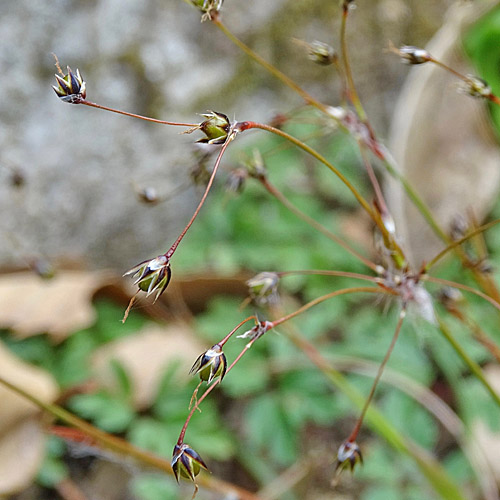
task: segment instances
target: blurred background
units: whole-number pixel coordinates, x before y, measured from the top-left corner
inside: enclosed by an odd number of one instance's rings
[[[59,402],[89,422],[169,459],[197,382],[186,375],[195,358],[249,314],[241,310],[247,293],[244,281],[259,271],[320,268],[364,272],[364,266],[296,218],[251,181],[234,190],[235,171],[261,151],[271,180],[303,211],[344,236],[373,259],[372,228],[344,188],[312,161],[277,140],[256,132],[241,136],[227,154],[213,193],[173,260],[173,281],[161,301],[137,305],[124,325],[119,321],[134,290],[120,275],[135,264],[165,251],[185,225],[203,192],[203,168],[211,168],[214,158],[194,143],[200,135],[181,135],[178,130],[59,101],[53,91],[56,53],[62,68],[79,69],[87,85],[88,100],[160,119],[197,123],[206,110],[216,110],[238,120],[271,121],[290,116],[288,131],[308,140],[340,168],[368,198],[370,190],[354,143],[304,107],[301,99],[241,53],[213,24],[200,22],[199,12],[181,0],[8,0],[0,3],[0,211],[0,373],[46,402]],[[500,39],[498,2],[435,0],[359,0],[348,22],[348,41],[355,83],[379,138],[391,147],[398,165],[446,228],[471,207],[478,219],[500,212],[496,202],[500,179],[498,135],[488,106],[457,93],[455,80],[441,71],[418,67],[411,70],[386,50],[390,43],[432,47],[432,52],[461,71],[478,73],[499,88]],[[319,500],[330,498],[335,449],[352,427],[353,409],[346,396],[333,389],[282,335],[271,335],[252,349],[193,419],[187,438],[219,478],[238,484],[268,500]],[[500,443],[498,412],[430,324],[409,324],[390,362],[392,382],[382,388],[378,403],[391,424],[437,456],[468,498],[495,498]],[[52,422],[6,389],[0,391],[0,497],[22,500],[61,498],[65,500],[105,499],[156,500],[190,498],[192,488],[91,446],[78,445],[78,436],[60,439]],[[222,20],[236,35],[322,102],[339,105],[339,82],[334,70],[311,63],[300,41],[323,41],[338,49],[340,3],[314,0],[225,0]],[[347,298],[319,306],[296,325],[365,394],[384,352],[397,315],[370,300]],[[339,485],[334,498],[369,500],[437,498],[412,461],[390,448],[381,437],[366,430],[362,438],[366,465]],[[399,230],[417,265],[440,248],[407,203],[398,184],[385,184]],[[283,282],[283,306],[290,310],[331,290],[331,279],[299,276]],[[415,401],[410,379],[455,410],[473,438],[452,425],[453,418],[436,421],[424,403]],[[488,353],[458,323],[453,325],[462,342],[494,381],[500,376]],[[473,302],[475,313],[498,338],[497,320],[481,302]],[[469,448],[487,442],[492,466],[476,458]],[[500,233],[491,232],[491,265],[500,259],[495,244]],[[463,278],[452,264],[442,272],[451,279]],[[226,355],[233,360],[243,345],[229,345]],[[203,488],[199,500],[223,497]],[[482,484],[477,474],[481,464],[486,467]]]

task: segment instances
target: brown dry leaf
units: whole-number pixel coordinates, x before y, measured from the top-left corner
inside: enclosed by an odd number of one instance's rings
[[[45,435],[42,430],[40,423],[41,412],[36,406],[4,386],[0,386],[0,495],[11,494],[24,488],[31,483],[38,470],[44,455]],[[42,370],[21,361],[11,354],[4,346],[0,343],[0,376],[16,385],[45,402],[53,402],[57,397],[59,392],[56,384],[52,377]]]
[[[452,220],[457,216],[465,216],[470,208],[479,220],[486,216],[497,196],[500,184],[500,151],[488,119],[486,102],[457,93],[458,78],[430,63],[412,69],[395,108],[390,141],[390,148],[402,174],[425,202],[442,228],[448,233]],[[386,193],[402,242],[413,262],[417,266],[434,255],[444,246],[406,195],[399,182],[391,179],[386,187]],[[479,9],[475,3],[458,2],[450,9],[446,21],[426,48],[434,57],[462,73],[473,73],[463,53],[461,42],[462,32],[497,2],[486,0]]]
[[[156,396],[161,378],[165,372],[166,366],[174,360],[180,361],[180,372],[187,374],[184,380],[187,380],[189,369],[200,354],[209,347],[200,343],[195,337],[191,330],[184,325],[178,324],[170,327],[149,326],[134,335],[110,343],[97,350],[93,357],[92,364],[96,378],[107,387],[114,388],[116,380],[110,365],[112,360],[118,361],[124,368],[131,382],[132,388],[132,401],[135,407],[140,410],[147,408],[152,404]]]
[[[48,333],[56,343],[65,339],[70,333],[91,326],[95,321],[95,312],[92,306],[92,298],[97,289],[110,281],[111,277],[108,272],[61,271],[53,278],[49,280],[43,280],[33,273],[25,272],[4,275],[0,277],[0,327],[13,330],[17,336],[23,338],[42,333]]]

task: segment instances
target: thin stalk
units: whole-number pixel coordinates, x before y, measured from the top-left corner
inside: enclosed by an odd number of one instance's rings
[[[190,421],[193,415],[203,401],[215,388],[215,387],[221,383],[220,377],[212,383],[206,390],[203,394],[196,402],[188,415],[186,419],[180,433],[177,444],[180,445],[183,443],[186,432]],[[232,363],[229,366],[226,371],[226,376],[236,364],[251,347],[258,338],[254,338],[248,342]]]
[[[466,500],[461,491],[449,476],[435,457],[403,435],[387,420],[381,412],[372,405],[368,409],[366,413],[366,423],[384,438],[394,449],[407,455],[413,459],[423,474],[440,497],[447,500]],[[313,344],[294,331],[291,325],[284,329],[289,340],[308,357],[313,364],[323,373],[330,382],[334,386],[349,398],[353,404],[360,408],[364,406],[364,397],[341,373],[334,369]]]
[[[154,123],[174,126],[191,127],[189,128],[196,127],[200,124],[176,122],[167,121],[155,119],[148,117],[124,111],[112,108],[105,106],[86,100],[82,100],[78,103],[81,104],[99,109],[104,110],[123,115],[131,117]]]
[[[247,322],[252,319],[256,320],[257,319],[255,315],[252,315],[243,320],[226,335],[218,344],[222,347],[230,338],[241,326]]]
[[[190,220],[174,243],[172,245],[170,249],[166,252],[165,256],[169,259],[174,253],[187,232],[193,223],[200,211],[205,202],[214,180],[219,166],[222,158],[227,148],[232,141],[236,135],[236,131],[233,130],[228,136],[221,149],[218,155],[212,172],[206,188],[204,193],[200,201],[198,206],[192,216]]]
[[[496,219],[473,230],[466,235],[462,238],[451,243],[444,249],[440,252],[424,266],[423,271],[428,272],[431,267],[432,267],[448,253],[452,250],[468,240],[469,239],[474,236],[489,229],[494,226],[500,223],[500,219]]]
[[[339,271],[329,270],[293,270],[289,271],[281,271],[274,273],[281,277],[292,275],[320,275],[329,276],[344,277],[358,279],[372,282],[378,284],[379,282],[379,278],[366,275],[358,273],[350,272]]]
[[[358,95],[354,82],[348,56],[346,33],[346,27],[349,9],[348,3],[344,3],[342,13],[340,33],[340,37],[342,60],[347,83],[348,97],[353,104],[360,119],[364,122],[366,122],[367,117]]]
[[[78,429],[91,438],[104,448],[116,453],[131,457],[146,465],[162,471],[173,476],[173,472],[169,461],[163,458],[146,451],[140,449],[122,439],[104,432],[85,421],[77,417],[60,406],[53,404],[45,403],[16,385],[9,382],[0,376],[0,383],[20,396],[29,401],[45,412],[53,416],[69,425]],[[207,476],[201,476],[198,481],[200,485],[217,492],[227,495],[236,495],[245,500],[261,500],[258,496],[240,487],[213,477]]]
[[[360,430],[367,410],[373,398],[377,386],[387,363],[392,353],[398,339],[405,316],[406,312],[406,306],[403,305],[394,334],[389,347],[382,362],[379,367],[371,388],[370,392],[365,402],[360,415],[347,441],[354,442],[356,439]]]
[[[327,106],[323,104],[313,97],[303,89],[290,78],[260,56],[233,34],[222,22],[218,16],[211,20],[223,34],[253,60],[263,67],[275,77],[302,97],[307,104],[311,105],[324,112],[327,110]]]
[[[472,293],[482,298],[488,302],[494,307],[500,311],[500,303],[485,293],[466,285],[460,283],[426,275],[424,274],[419,278],[423,281],[428,281],[434,283],[459,289]]]
[[[407,195],[438,237],[448,244],[450,240],[448,236],[441,228],[435,219],[430,210],[422,199],[407,180],[395,167],[393,159],[385,148],[382,148],[383,164],[388,173],[401,183]]]
[[[259,179],[265,189],[279,201],[288,209],[298,217],[322,234],[336,243],[371,269],[376,271],[377,265],[365,257],[355,250],[341,238],[330,231],[314,219],[303,212],[294,205],[273,185],[269,182],[267,178],[264,177]]]
[[[489,393],[496,404],[500,407],[500,397],[487,380],[484,375],[479,365],[473,360],[456,340],[447,326],[439,317],[438,319],[438,323],[440,330],[445,338],[453,348],[457,354],[468,367],[472,373],[482,384]]]
[[[266,124],[259,123],[251,121],[247,121],[243,122],[240,122],[235,126],[242,131],[253,129],[259,129],[264,130],[279,136],[294,144],[315,158],[329,168],[346,186],[349,189],[360,204],[370,216],[374,220],[373,212],[367,201],[364,199],[354,186],[339,170],[324,157],[312,148],[300,140],[281,130]]]
[[[392,293],[388,290],[376,287],[353,287],[339,290],[326,294],[311,301],[301,307],[293,312],[282,317],[272,322],[273,324],[273,328],[293,318],[294,318],[308,310],[314,306],[334,297],[347,294],[363,292],[370,293],[379,293],[397,295],[397,292]]]

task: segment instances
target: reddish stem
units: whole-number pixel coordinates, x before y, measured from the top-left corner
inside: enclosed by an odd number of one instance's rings
[[[187,127],[197,127],[198,124],[165,121],[151,118],[140,115],[119,110],[98,104],[84,99],[78,103],[81,104],[99,109],[104,110],[123,115],[155,123],[167,125]]]
[[[371,388],[370,392],[359,417],[352,432],[347,441],[351,442],[355,442],[361,427],[367,410],[373,397],[377,386],[386,365],[391,355],[400,333],[402,324],[406,313],[406,305],[404,304],[402,308],[393,338],[384,358],[379,368]]]
[[[169,259],[171,258],[178,246],[196,218],[202,207],[205,202],[214,180],[223,155],[224,155],[225,151],[236,135],[236,130],[231,131],[222,147],[221,151],[219,153],[205,191],[201,200],[190,220],[184,229],[168,251],[164,255]]]
[[[219,342],[218,341],[218,345],[222,347],[237,330],[244,324],[248,321],[252,319],[258,320],[257,319],[255,315],[252,315],[242,321],[227,335]]]

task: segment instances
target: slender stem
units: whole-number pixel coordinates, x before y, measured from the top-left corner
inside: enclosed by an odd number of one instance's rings
[[[382,190],[378,181],[376,177],[375,173],[362,142],[358,141],[360,152],[371,183],[375,193],[376,198],[380,208],[382,215],[389,216],[389,211],[383,195]]]
[[[203,401],[215,388],[215,387],[221,383],[220,377],[210,385],[199,399],[198,399],[188,415],[181,430],[177,443],[179,445],[183,443],[186,432],[190,421],[193,415]],[[236,364],[250,348],[253,344],[257,338],[256,338],[249,341],[231,364],[226,371],[226,376]]]
[[[331,276],[344,277],[358,279],[372,282],[378,284],[379,282],[379,278],[366,275],[358,273],[350,272],[339,271],[329,270],[293,270],[289,271],[281,271],[274,273],[281,277],[291,275],[318,275]]]
[[[343,8],[341,22],[340,36],[342,59],[347,82],[348,93],[348,97],[353,104],[360,119],[364,122],[367,117],[357,93],[353,78],[348,56],[346,34],[346,27],[349,9],[348,3],[344,3]]]
[[[291,142],[309,154],[328,167],[346,186],[349,189],[360,204],[370,216],[374,220],[373,212],[367,201],[365,200],[353,185],[339,170],[324,157],[312,148],[300,140],[281,130],[266,124],[259,123],[251,121],[245,121],[237,124],[236,126],[242,131],[253,129],[259,129],[264,130],[279,136]]]
[[[81,104],[99,109],[104,110],[123,115],[155,123],[167,125],[187,127],[197,127],[199,124],[195,124],[178,122],[165,121],[151,118],[140,115],[119,110],[105,106],[87,100],[83,100],[79,102]]]
[[[152,453],[142,450],[120,438],[106,433],[74,415],[58,405],[45,403],[16,385],[9,382],[0,376],[0,383],[11,390],[32,403],[42,410],[50,414],[69,425],[78,429],[88,436],[95,440],[98,444],[111,451],[132,457],[142,463],[169,474],[173,474],[171,467],[170,462],[161,457],[157,456]],[[203,486],[226,495],[235,494],[245,500],[261,500],[258,496],[240,487],[216,478],[205,476],[201,476],[198,481]]]
[[[500,303],[488,295],[481,291],[469,286],[460,283],[426,275],[424,274],[419,278],[423,281],[427,281],[435,283],[460,289],[474,294],[482,298],[488,302],[494,307],[500,311]]]
[[[234,129],[228,136],[222,147],[221,151],[219,153],[205,191],[200,201],[198,206],[192,216],[190,220],[174,243],[171,247],[165,254],[165,255],[169,260],[176,250],[178,246],[193,223],[200,211],[207,197],[212,185],[219,166],[222,158],[227,148],[232,141],[235,137],[237,132]]]
[[[377,386],[386,365],[391,355],[399,336],[406,313],[406,305],[403,305],[395,331],[389,347],[382,362],[379,367],[369,394],[366,400],[360,415],[347,441],[353,442],[355,441],[360,430],[367,410],[372,400]]]
[[[438,237],[446,243],[449,243],[449,238],[436,221],[430,210],[422,199],[403,175],[399,172],[395,166],[395,161],[386,149],[385,147],[381,148],[383,163],[390,175],[400,182],[407,195],[433,230]]]
[[[259,179],[267,191],[298,217],[303,220],[315,229],[328,238],[335,242],[366,265],[366,266],[375,271],[377,269],[377,265],[365,257],[355,250],[341,238],[330,231],[311,217],[303,212],[294,205],[273,185],[269,182],[267,178],[263,177]]]
[[[492,387],[485,377],[480,367],[468,354],[456,340],[447,326],[439,317],[438,319],[438,324],[443,335],[458,355],[465,363],[474,375],[483,385],[490,394],[497,405],[500,407],[500,396]]]
[[[426,264],[423,270],[426,273],[432,267],[448,253],[452,250],[460,245],[472,237],[491,228],[492,227],[500,223],[500,219],[496,219],[475,229],[462,238],[451,243]]]
[[[324,112],[326,112],[327,107],[309,94],[291,79],[271,64],[269,63],[233,34],[222,22],[219,17],[216,16],[212,21],[224,34],[229,39],[245,53],[256,62],[287,86],[293,90],[302,97],[307,104],[311,105]]]
[[[353,287],[351,288],[347,288],[335,291],[317,298],[309,302],[295,311],[278,319],[273,322],[273,328],[303,313],[314,306],[334,297],[346,294],[362,292],[371,293],[380,293],[394,295],[398,294],[389,290],[376,287]]]
[[[256,316],[255,315],[251,315],[242,321],[225,336],[218,344],[222,347],[230,338],[241,326],[247,322],[252,319],[257,320]]]

